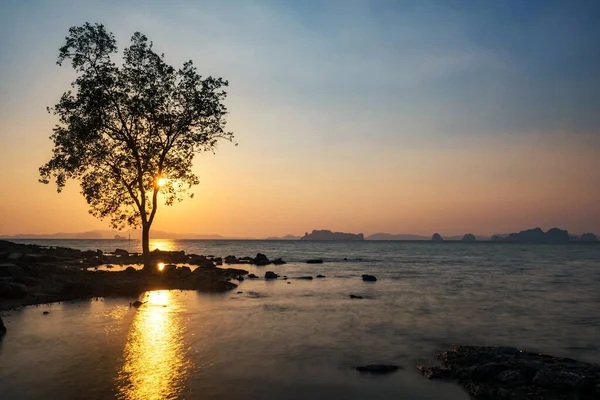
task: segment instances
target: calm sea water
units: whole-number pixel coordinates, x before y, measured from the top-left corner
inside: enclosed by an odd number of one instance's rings
[[[129,307],[130,299],[102,299],[32,307],[2,315],[9,332],[0,342],[0,398],[147,399],[182,398],[229,399],[469,399],[459,387],[451,383],[430,382],[419,376],[414,366],[434,361],[433,353],[456,344],[506,345],[600,363],[600,245],[536,245],[481,243],[239,241],[164,241],[154,241],[152,247],[219,256],[264,253],[271,258],[284,257],[288,265],[248,268],[261,276],[268,270],[293,278],[287,281],[245,280],[238,289],[225,294],[211,295],[187,291],[158,291],[142,295],[149,302],[138,310]],[[110,251],[117,247],[139,251],[139,243],[109,240],[39,240],[26,242]],[[363,376],[351,367],[374,363],[396,364],[405,368],[389,376]],[[360,279],[363,273],[375,274],[379,281],[367,284]],[[295,276],[325,274],[325,279],[295,280]],[[325,258],[323,265],[305,264],[306,258]],[[349,299],[350,293],[365,297],[361,300]]]

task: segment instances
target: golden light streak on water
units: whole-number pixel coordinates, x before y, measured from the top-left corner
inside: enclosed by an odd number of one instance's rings
[[[176,306],[172,301],[171,292],[164,290],[147,292],[144,299],[146,303],[138,309],[129,332],[123,356],[123,363],[118,372],[116,380],[117,388],[117,398],[136,400],[177,398],[181,396],[185,386],[185,381],[192,365],[186,354],[186,350],[183,338],[183,326],[177,317]]]

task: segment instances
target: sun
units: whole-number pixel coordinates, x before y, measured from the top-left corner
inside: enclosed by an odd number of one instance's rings
[[[158,263],[158,270],[161,271],[165,268],[165,264],[163,263]]]
[[[163,178],[159,178],[157,181],[157,185],[160,187],[164,186],[167,182],[167,179]]]

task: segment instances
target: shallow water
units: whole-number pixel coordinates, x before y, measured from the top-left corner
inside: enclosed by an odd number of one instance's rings
[[[174,398],[273,399],[340,398],[468,399],[465,393],[455,384],[428,381],[418,375],[414,365],[433,362],[433,353],[455,344],[507,345],[600,363],[600,245],[532,245],[487,243],[343,242],[161,241],[153,243],[164,250],[179,250],[208,255],[253,255],[260,250],[271,258],[282,257],[291,263],[281,266],[247,267],[261,277],[267,269],[292,278],[288,281],[244,280],[238,289],[223,295],[202,294],[191,291],[163,291],[144,294],[147,303],[138,310],[129,307],[130,299],[103,299],[28,308],[3,316],[9,332],[0,343],[0,398],[125,398],[129,399]],[[51,241],[52,245],[109,250],[119,247],[135,252],[137,243],[109,241]],[[393,363],[405,368],[389,376],[364,376],[351,367],[371,363]],[[322,273],[327,278],[304,281],[292,277]],[[379,280],[373,284],[361,281],[362,273],[373,273]],[[323,257],[325,264],[304,264],[305,259]],[[349,294],[362,295],[362,300],[349,299]]]

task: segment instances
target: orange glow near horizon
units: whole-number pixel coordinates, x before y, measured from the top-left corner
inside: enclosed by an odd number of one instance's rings
[[[159,271],[163,271],[165,267],[165,264],[163,263],[158,263],[158,265],[157,266]]]
[[[167,179],[162,177],[157,180],[157,186],[161,187],[165,185],[167,183]]]

